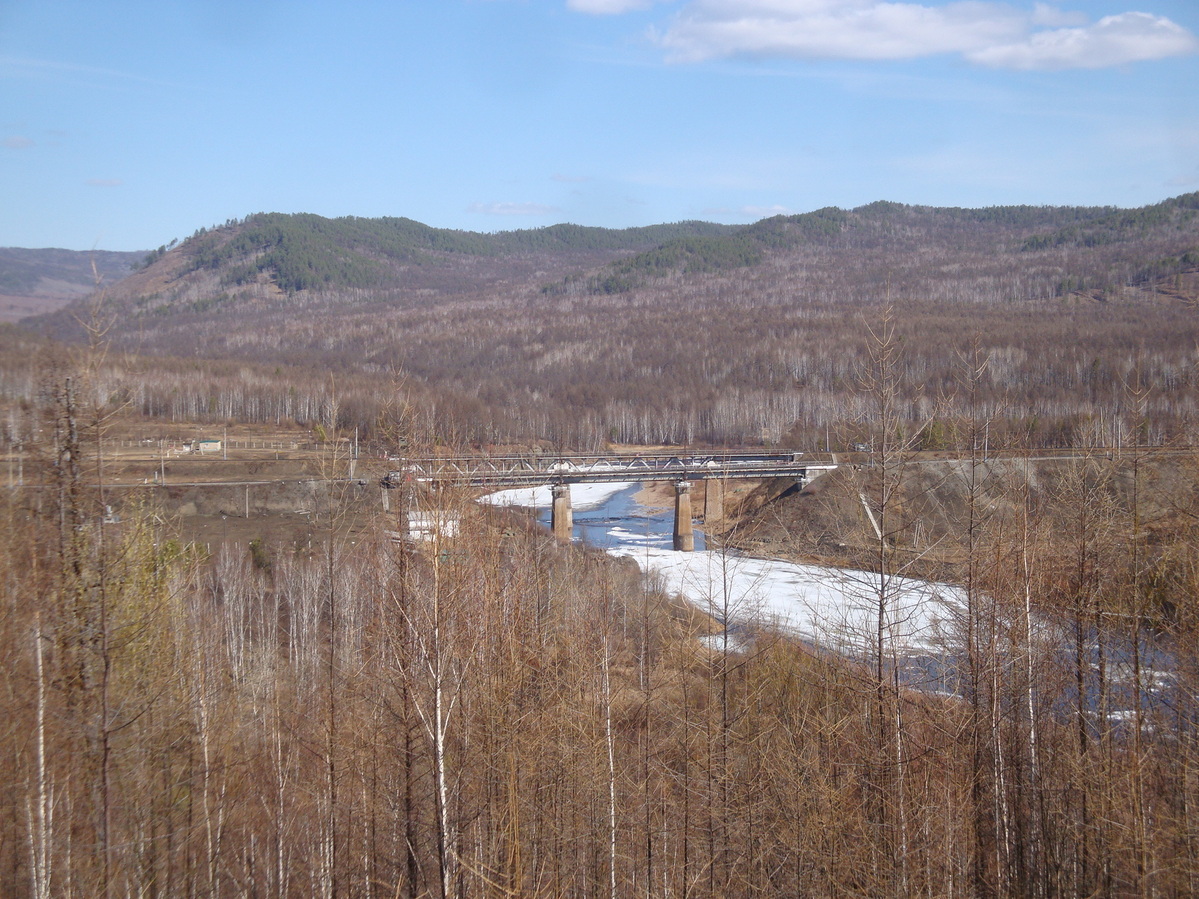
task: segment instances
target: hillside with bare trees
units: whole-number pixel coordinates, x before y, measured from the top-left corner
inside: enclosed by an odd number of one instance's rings
[[[316,416],[331,376],[339,382],[341,426],[373,434],[380,411],[400,393],[432,401],[457,439],[484,445],[545,439],[566,447],[596,448],[607,442],[660,444],[785,442],[838,449],[869,436],[853,373],[883,317],[891,316],[905,341],[906,427],[924,430],[926,449],[953,445],[963,411],[957,386],[960,358],[975,341],[990,361],[974,396],[993,420],[991,438],[1001,445],[1068,446],[1081,439],[1117,442],[1111,416],[1129,379],[1153,385],[1149,428],[1158,443],[1186,438],[1196,409],[1195,307],[1199,289],[1199,197],[1192,194],[1139,210],[1013,207],[981,210],[938,209],[887,203],[771,219],[733,232],[690,224],[624,232],[564,228],[490,235],[435,231],[403,220],[325,220],[314,217],[257,216],[198,234],[150,260],[144,269],[83,305],[35,324],[45,334],[82,341],[85,321],[116,350],[139,355],[129,399],[147,415],[305,421]],[[326,284],[304,287],[302,272]]]
[[[1162,449],[1149,445],[1145,395],[1132,384],[1115,422],[1128,437],[1117,458],[1100,449],[1060,459],[1053,470],[989,457],[987,416],[959,421],[964,454],[929,466],[904,428],[906,363],[898,331],[882,330],[854,374],[877,436],[855,465],[836,472],[849,502],[823,524],[856,549],[878,622],[835,656],[751,615],[731,640],[717,617],[666,593],[632,564],[557,542],[521,517],[475,506],[470,494],[444,489],[430,508],[455,528],[434,528],[428,541],[398,541],[389,514],[364,523],[335,398],[313,413],[325,443],[312,471],[327,487],[312,494],[308,539],[184,541],[162,505],[163,490],[147,484],[112,515],[115,437],[139,426],[115,357],[96,346],[43,367],[32,398],[9,418],[23,426],[21,481],[1,490],[0,745],[10,767],[0,798],[0,892],[8,896],[546,896],[611,897],[1192,895],[1199,886],[1194,810],[1199,798],[1199,676],[1194,663],[1199,535],[1192,455],[1175,456],[1179,490],[1160,483]],[[901,579],[935,570],[961,596],[934,665],[913,671],[889,631]],[[398,407],[379,425],[412,452],[431,452],[445,437],[434,405]],[[961,373],[966,406],[984,371],[982,355]],[[801,516],[776,522],[806,541]],[[752,604],[740,594],[719,598],[727,606]],[[7,351],[44,352],[32,341]]]

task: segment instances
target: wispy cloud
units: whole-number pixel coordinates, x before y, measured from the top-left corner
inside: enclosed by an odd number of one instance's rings
[[[52,60],[0,55],[0,75],[15,76],[30,79],[71,82],[83,78],[83,83],[94,84],[99,81],[116,82],[126,82],[164,86],[173,86],[168,82],[114,69],[70,63]]]
[[[754,219],[758,219],[776,216],[777,215],[788,215],[792,214],[792,210],[781,205],[763,206],[748,205],[742,207],[738,212],[740,215]]]
[[[567,7],[575,11],[595,15],[613,15],[648,8],[657,0],[567,0]]]
[[[14,149],[18,150],[31,148],[35,145],[34,141],[26,137],[14,135],[4,138],[2,142],[2,146],[7,149]]]
[[[995,68],[1034,69],[1099,68],[1199,52],[1199,38],[1168,18],[1141,12],[1128,12],[1091,22],[1087,17],[1040,3],[1030,11],[1010,4],[961,0],[934,5],[880,0],[690,0],[666,27],[650,34],[674,62],[692,62],[735,56],[880,60],[909,59],[937,55],[958,55],[976,64]]]
[[[117,179],[111,178],[107,179],[103,178],[93,178],[87,180],[86,183],[88,186],[109,188],[123,186],[124,183],[122,179]]]
[[[587,183],[594,179],[588,176],[574,176],[561,173],[554,173],[551,177],[552,181],[560,183]]]
[[[535,216],[552,214],[561,211],[556,207],[535,203],[521,202],[495,202],[491,203],[473,203],[466,210],[471,213],[488,215],[509,216]]]
[[[764,206],[754,205],[747,205],[735,208],[727,207],[709,207],[701,210],[701,215],[722,218],[738,218],[755,221],[779,215],[792,215],[792,209],[779,205]]]

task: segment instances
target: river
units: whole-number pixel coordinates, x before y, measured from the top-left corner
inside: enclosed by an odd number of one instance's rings
[[[696,552],[673,551],[673,508],[646,507],[635,501],[641,484],[571,484],[576,539],[616,556],[632,558],[667,592],[677,593],[724,625],[724,633],[710,637],[710,644],[737,650],[757,629],[774,628],[813,646],[866,662],[874,658],[878,647],[880,594],[884,606],[883,648],[904,683],[930,692],[959,693],[954,671],[963,641],[964,595],[955,585],[898,577],[882,578],[876,573],[752,557],[718,548],[707,551],[703,533],[696,529]],[[1111,635],[1107,639],[1110,720],[1119,723],[1127,714],[1138,691],[1145,707],[1170,703],[1175,661],[1146,637],[1140,649],[1146,682],[1138,688],[1131,679],[1130,646]],[[1038,616],[1032,625],[1038,650],[1069,671],[1073,638],[1064,622],[1053,623]],[[544,487],[499,492],[483,498],[484,502],[537,509],[539,522],[550,527],[550,488]],[[1087,703],[1097,714],[1099,689],[1094,683],[1087,686]],[[1018,620],[1002,625],[1018,644],[1023,624]],[[1063,709],[1073,700],[1068,691],[1049,700]],[[1088,635],[1089,653],[1097,653],[1098,641]]]
[[[571,484],[575,539],[618,556],[629,557],[658,579],[663,590],[680,594],[731,630],[767,626],[777,627],[811,643],[854,657],[874,648],[878,627],[878,576],[871,573],[751,557],[723,549],[708,551],[702,530],[696,529],[696,552],[673,551],[673,508],[645,507],[635,500],[640,484]],[[952,634],[959,604],[957,588],[912,579],[892,578],[886,583],[885,635],[890,645],[903,655],[925,655],[945,645]],[[484,498],[489,504],[521,506],[538,510],[538,521],[549,527],[550,488],[546,487],[501,491]]]

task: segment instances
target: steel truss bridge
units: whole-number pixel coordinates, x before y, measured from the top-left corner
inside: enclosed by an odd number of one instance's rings
[[[791,477],[803,483],[822,472],[837,468],[836,464],[804,461],[800,452],[768,454],[681,454],[649,453],[630,455],[459,456],[396,459],[400,466],[390,472],[382,481],[383,486],[391,488],[421,484],[484,488],[520,487],[555,484],[637,481],[685,481],[710,479]]]

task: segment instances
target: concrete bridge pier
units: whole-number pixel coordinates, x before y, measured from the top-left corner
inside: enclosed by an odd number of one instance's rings
[[[694,551],[694,537],[692,521],[691,496],[691,483],[686,480],[675,482],[676,495],[673,540],[673,550],[688,552]]]
[[[724,481],[719,478],[707,478],[704,483],[705,487],[704,514],[705,523],[720,522],[724,517]]]
[[[573,535],[573,512],[571,502],[570,485],[562,484],[556,484],[551,487],[552,499],[551,517],[552,531],[555,538],[562,543],[570,543]]]

